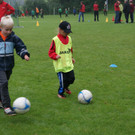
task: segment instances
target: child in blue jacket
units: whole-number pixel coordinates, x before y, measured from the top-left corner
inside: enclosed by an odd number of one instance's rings
[[[10,115],[16,115],[15,111],[13,110],[11,106],[9,93],[8,90],[8,81],[12,73],[12,70],[14,66],[14,47],[16,51],[16,52],[21,58],[27,60],[25,61],[29,61],[29,57],[30,55],[27,50],[26,47],[21,39],[16,35],[15,34],[12,30],[14,25],[14,23],[11,17],[9,16],[3,16],[0,23],[0,58],[0,108],[4,108],[4,110],[5,114]]]

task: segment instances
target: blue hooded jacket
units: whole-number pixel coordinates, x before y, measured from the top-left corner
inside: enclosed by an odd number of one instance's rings
[[[13,31],[6,39],[5,41],[3,40],[1,36],[0,37],[0,70],[3,71],[7,71],[12,70],[12,69],[14,66],[14,47],[15,49],[17,54],[18,54],[23,60],[25,55],[31,56],[30,55],[28,52],[26,47],[21,39],[16,35],[15,34]]]

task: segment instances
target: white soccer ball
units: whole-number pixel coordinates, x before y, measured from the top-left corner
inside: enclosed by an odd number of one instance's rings
[[[23,97],[20,97],[16,99],[13,103],[13,108],[15,112],[19,114],[23,114],[29,111],[30,109],[31,104],[29,100],[27,98]]]
[[[91,92],[88,90],[81,90],[83,91],[79,92],[78,97],[78,101],[83,104],[87,104],[91,102],[92,98],[93,97]]]

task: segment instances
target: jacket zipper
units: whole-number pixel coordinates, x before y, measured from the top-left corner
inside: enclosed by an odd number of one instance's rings
[[[6,43],[4,41],[4,59],[5,69],[6,71]]]

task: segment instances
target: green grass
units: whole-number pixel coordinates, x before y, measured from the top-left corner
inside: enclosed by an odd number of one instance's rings
[[[134,60],[135,56],[134,50],[135,48],[135,24],[125,24],[124,22],[121,24],[115,24],[111,21],[113,14],[108,15],[109,22],[105,23],[106,17],[100,14],[100,22],[94,22],[92,13],[85,15],[85,22],[78,23],[78,16],[74,17],[72,14],[68,19],[64,17],[61,19],[56,15],[45,16],[44,20],[38,19],[40,27],[36,26],[36,20],[32,20],[31,17],[27,18],[20,18],[20,26],[24,26],[24,28],[15,28],[14,30],[17,35],[22,38],[31,54],[31,58],[29,62],[23,61],[19,56],[15,55],[16,64],[9,82],[9,90],[12,102],[17,98],[23,96],[28,98],[31,103],[31,108],[29,112],[23,115],[18,115],[14,117],[9,117],[4,114],[2,109],[0,112],[0,117],[1,135],[76,135],[134,135],[135,133],[134,123],[135,119],[135,83],[135,74],[134,70],[135,64]],[[72,91],[72,95],[67,97],[65,100],[57,98],[58,80],[53,67],[52,61],[48,56],[48,52],[52,39],[58,32],[57,28],[61,20],[66,20],[71,22],[73,34],[70,35],[73,41],[74,57],[76,61],[74,70],[76,78],[75,83],[69,87]],[[83,89],[87,89],[91,91],[93,95],[93,103],[86,105],[78,104],[77,97],[78,93]],[[118,68],[109,68],[110,64],[116,64]],[[123,15],[123,20],[125,20]]]

